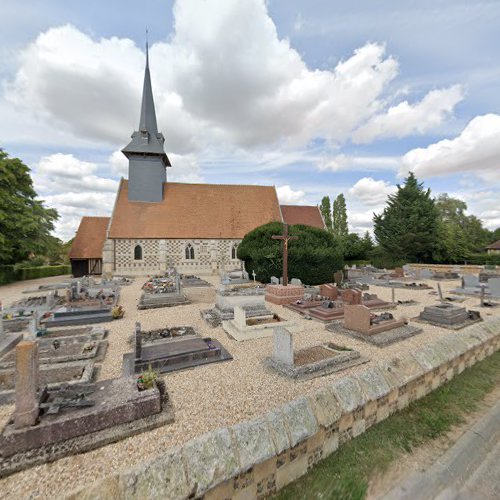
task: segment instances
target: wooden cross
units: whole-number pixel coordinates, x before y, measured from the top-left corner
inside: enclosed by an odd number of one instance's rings
[[[283,224],[283,235],[273,235],[271,239],[278,240],[282,240],[283,264],[283,286],[288,286],[288,242],[292,240],[298,240],[298,236],[289,236],[288,231],[288,224]]]

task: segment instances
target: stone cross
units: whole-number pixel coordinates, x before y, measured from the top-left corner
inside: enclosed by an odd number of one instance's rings
[[[254,286],[256,283],[256,274],[254,269],[252,273],[252,274],[254,282]]]
[[[282,240],[283,264],[283,286],[288,286],[288,242],[294,240],[298,240],[298,237],[294,236],[289,236],[288,231],[288,224],[283,224],[283,231],[282,235],[273,235],[271,239],[278,240]]]
[[[276,327],[273,329],[274,337],[274,342],[273,359],[278,362],[282,363],[288,366],[293,366],[294,362],[293,341],[293,337],[291,333],[285,328],[281,327]]]
[[[38,343],[33,339],[28,341],[21,341],[16,347],[16,373],[14,427],[18,429],[34,425],[36,422],[39,412],[38,400],[37,395],[39,379],[38,378],[39,363],[38,356]]]

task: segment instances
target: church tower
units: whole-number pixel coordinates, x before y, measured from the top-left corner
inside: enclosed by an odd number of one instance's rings
[[[161,202],[163,198],[163,185],[166,181],[166,167],[172,166],[164,150],[164,135],[158,131],[150,76],[148,46],[146,44],[146,62],[139,129],[132,134],[132,140],[122,151],[129,161],[128,199],[132,201],[145,202]]]

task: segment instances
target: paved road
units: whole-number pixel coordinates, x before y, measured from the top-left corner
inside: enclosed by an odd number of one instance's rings
[[[441,457],[428,469],[423,472],[416,472],[412,474],[382,498],[387,500],[500,500],[500,400],[478,421]]]

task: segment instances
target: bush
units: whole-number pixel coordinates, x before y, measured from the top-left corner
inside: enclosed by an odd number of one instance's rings
[[[491,265],[500,265],[500,254],[471,254],[466,260],[468,264],[482,265],[486,264]]]
[[[18,276],[19,273],[16,271],[13,265],[4,265],[0,266],[0,285],[2,285],[10,283],[19,279]]]
[[[21,280],[25,280],[41,278],[62,275],[67,274],[71,274],[71,266],[67,265],[59,265],[57,266],[45,266],[26,268],[22,268],[18,269],[19,276],[18,279]]]
[[[333,235],[321,229],[300,225],[289,226],[289,233],[300,238],[290,243],[288,255],[288,278],[299,278],[304,283],[314,285],[332,281],[333,273],[338,270],[343,268],[343,261],[340,249],[336,244]],[[281,241],[272,239],[273,235],[282,234],[282,224],[278,222],[272,222],[257,228],[246,235],[238,248],[238,258],[245,261],[245,266],[250,275],[255,269],[257,279],[264,283],[269,283],[271,276],[282,277],[282,260]]]
[[[369,252],[369,256],[371,264],[375,267],[381,269],[393,269],[396,267],[400,267],[408,262],[394,255],[386,253],[381,247],[377,247]]]

